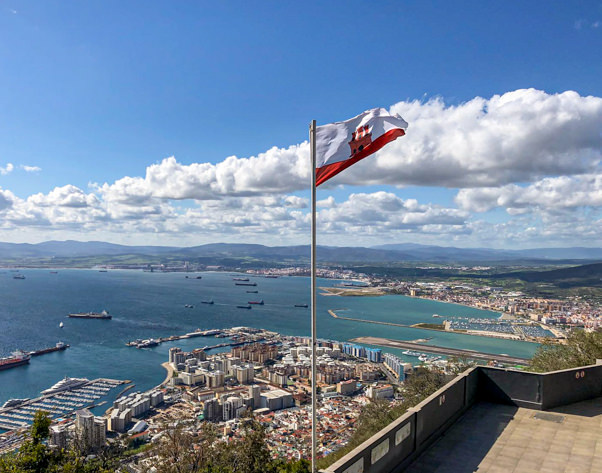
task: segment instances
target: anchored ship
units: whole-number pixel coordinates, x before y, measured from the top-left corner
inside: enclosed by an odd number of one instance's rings
[[[30,355],[24,352],[19,350],[12,353],[12,356],[4,358],[0,358],[0,370],[3,370],[15,367],[24,365],[29,363],[30,359]]]
[[[257,286],[257,283],[253,282],[235,282],[235,285],[240,286]]]
[[[112,316],[105,310],[104,310],[100,313],[95,312],[77,313],[72,313],[68,314],[68,317],[73,318],[78,318],[101,319],[112,319]]]
[[[263,299],[259,301],[248,301],[248,304],[257,305],[264,305],[264,301]]]

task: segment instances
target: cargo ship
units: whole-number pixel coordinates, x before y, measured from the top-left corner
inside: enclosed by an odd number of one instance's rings
[[[61,351],[67,349],[70,345],[64,343],[60,341],[53,347],[29,352],[30,357],[31,356],[37,356],[57,351]]]
[[[236,277],[232,279],[234,280],[232,281],[236,281],[247,282],[249,281],[249,278],[243,277]]]
[[[24,365],[29,363],[31,357],[29,354],[22,351],[16,351],[12,353],[12,356],[4,358],[0,358],[0,370],[3,370]]]
[[[251,309],[251,305],[237,305],[236,307],[240,309]]]
[[[73,318],[99,319],[112,319],[112,316],[105,310],[104,310],[100,313],[95,312],[77,313],[72,313],[68,314],[68,317]]]
[[[240,286],[257,286],[257,283],[253,282],[235,282],[235,285]]]

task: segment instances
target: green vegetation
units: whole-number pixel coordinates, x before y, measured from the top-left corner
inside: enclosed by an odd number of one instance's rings
[[[444,324],[424,323],[417,323],[412,326],[412,327],[426,329],[434,330],[445,331],[445,327]]]
[[[591,332],[579,331],[573,331],[568,337],[565,344],[553,344],[546,342],[540,346],[533,357],[529,366],[530,370],[538,372],[545,372],[566,369],[595,364],[597,359],[602,359],[602,331]]]
[[[16,453],[0,456],[0,473],[107,473],[114,472],[118,465],[117,461],[119,457],[118,453],[109,448],[98,454],[96,458],[86,461],[84,455],[74,447],[67,450],[54,450],[48,447],[44,442],[48,437],[51,420],[45,412],[39,411],[34,416],[34,420],[27,439]]]
[[[131,445],[132,449],[124,450],[120,447],[110,446],[96,453],[94,458],[88,457],[77,447],[78,441],[71,442],[67,450],[52,449],[45,444],[49,434],[50,419],[45,412],[38,411],[35,415],[33,424],[28,434],[28,438],[17,451],[0,457],[0,473],[106,473],[115,472],[123,461],[131,461],[135,455],[138,462],[155,468],[156,473],[310,473],[310,464],[304,460],[293,462],[272,459],[266,443],[265,428],[254,419],[248,418],[243,422],[241,438],[235,439],[227,443],[219,441],[215,427],[204,422],[197,431],[185,430],[182,424],[164,428],[162,440],[156,445]]]
[[[447,377],[440,371],[421,367],[410,377],[406,379],[402,391],[403,401],[393,404],[387,401],[379,400],[370,403],[363,407],[356,425],[356,429],[347,445],[318,461],[318,468],[326,468],[337,460],[345,455],[405,413],[410,408],[414,406],[445,385]]]

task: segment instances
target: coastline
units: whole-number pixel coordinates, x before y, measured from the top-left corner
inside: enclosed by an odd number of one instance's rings
[[[169,381],[173,376],[174,371],[175,371],[172,366],[167,362],[165,362],[160,365],[167,371],[167,373],[166,377],[163,382],[158,385],[157,385],[155,389],[159,389],[167,385]]]

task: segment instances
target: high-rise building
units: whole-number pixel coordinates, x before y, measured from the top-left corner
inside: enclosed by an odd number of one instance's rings
[[[76,421],[75,423],[77,435],[81,438],[84,448],[89,451],[97,449],[103,446],[106,442],[106,429],[107,425],[105,419],[101,417],[96,417],[87,409],[81,409],[76,412]]]
[[[50,445],[64,450],[67,446],[67,433],[64,425],[54,425],[50,427],[50,437],[49,441]]]
[[[204,401],[204,405],[203,410],[204,420],[211,422],[219,422],[222,417],[222,409],[219,403],[218,399],[215,398]]]
[[[226,421],[233,419],[238,418],[244,409],[244,407],[242,399],[238,397],[229,397],[223,404],[223,420]]]

